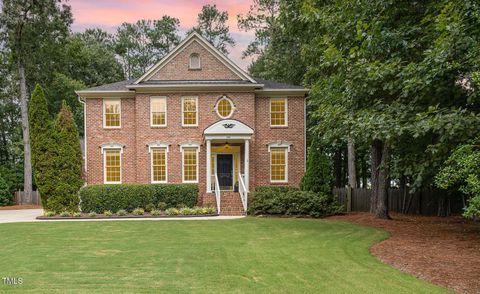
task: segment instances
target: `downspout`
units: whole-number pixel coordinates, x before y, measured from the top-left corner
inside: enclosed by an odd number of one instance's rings
[[[87,123],[86,119],[87,115],[86,116],[87,107],[86,102],[82,99],[80,95],[78,95],[78,101],[83,105],[84,115],[84,165],[85,179],[84,186],[87,186],[87,182],[88,182],[87,178],[88,173],[87,164],[87,132],[86,123]]]

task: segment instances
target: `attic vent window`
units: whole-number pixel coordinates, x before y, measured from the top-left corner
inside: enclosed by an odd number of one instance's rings
[[[195,53],[194,53],[190,55],[189,65],[189,69],[193,69],[196,70],[201,69],[201,65],[200,58],[199,54]]]

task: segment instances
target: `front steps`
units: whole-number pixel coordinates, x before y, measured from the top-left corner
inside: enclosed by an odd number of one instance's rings
[[[239,192],[230,192],[222,191],[220,197],[220,215],[229,216],[236,216],[245,215],[245,211],[241,200]],[[204,193],[202,197],[201,206],[211,206],[216,208],[216,200],[215,193]]]

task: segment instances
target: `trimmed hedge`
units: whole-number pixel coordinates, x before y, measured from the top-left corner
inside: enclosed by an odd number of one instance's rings
[[[191,208],[197,204],[198,190],[198,185],[192,184],[170,184],[166,185],[146,184],[122,184],[118,185],[93,185],[82,188],[79,193],[80,197],[80,206],[82,211],[101,213],[107,210],[114,212],[121,210],[126,210],[130,212],[137,208],[147,209],[147,205],[152,204],[157,207],[160,202],[166,203],[167,207],[176,207],[180,205],[184,205]]]
[[[331,199],[334,197],[329,197],[325,194],[308,191],[300,191],[299,189],[291,187],[258,187],[255,191],[249,195],[249,202],[248,213],[252,215],[260,215],[264,214],[271,215],[303,215],[315,217],[319,217],[334,214],[340,211],[339,206]]]

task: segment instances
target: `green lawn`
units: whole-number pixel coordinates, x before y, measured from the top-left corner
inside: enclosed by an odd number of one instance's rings
[[[359,293],[442,293],[443,290],[383,264],[369,254],[368,249],[372,244],[388,237],[384,231],[333,221],[301,219],[270,219],[249,218],[236,220],[214,221],[129,221],[107,222],[56,222],[0,224],[0,279],[6,276],[23,278],[23,284],[15,286],[0,285],[0,293],[11,291],[39,293],[114,293],[163,292],[198,293]]]

